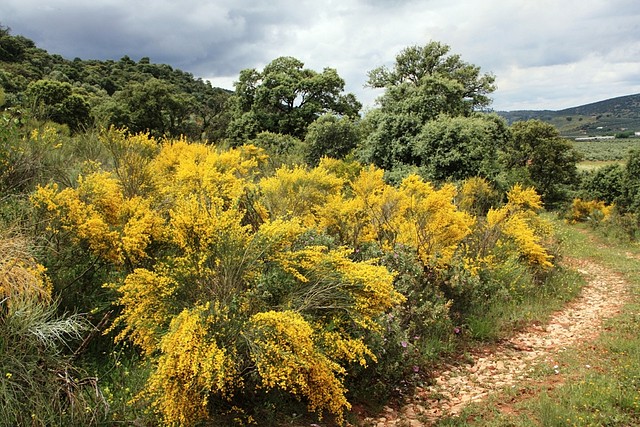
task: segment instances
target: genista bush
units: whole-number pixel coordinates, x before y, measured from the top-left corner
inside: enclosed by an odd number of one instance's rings
[[[607,205],[605,202],[596,200],[583,200],[576,197],[572,202],[569,212],[566,215],[566,219],[571,223],[590,221],[597,224],[598,223],[609,219],[616,205]]]
[[[425,266],[442,267],[448,265],[463,239],[470,233],[474,220],[470,215],[458,209],[454,203],[456,188],[450,184],[436,190],[430,183],[424,181],[416,175],[411,175],[404,179],[398,189],[387,184],[383,180],[384,171],[371,166],[362,170],[358,175],[341,194],[331,196],[325,206],[318,207],[319,225],[342,242],[356,248],[367,243],[375,243],[385,250],[392,250],[396,244],[403,244],[416,249],[417,255]]]
[[[115,131],[107,142],[118,161],[111,170],[98,168],[78,180],[77,188],[41,187],[31,196],[34,204],[48,221],[48,232],[63,234],[74,244],[82,245],[119,272],[106,286],[116,291],[120,313],[110,329],[116,333],[116,340],[130,339],[155,366],[139,400],[148,401],[167,425],[194,425],[221,415],[215,411],[233,413],[241,396],[275,388],[307,403],[309,410],[321,416],[326,413],[339,420],[349,407],[344,384],[345,366],[351,363],[366,364],[376,359],[362,338],[364,330],[377,333],[379,316],[404,299],[393,289],[393,275],[374,261],[352,261],[352,249],[305,238],[318,233],[316,211],[343,188],[344,180],[324,169],[282,168],[271,177],[260,176],[260,165],[266,160],[262,151],[250,145],[225,151],[181,140],[162,142],[155,152],[148,143],[152,140],[143,135],[124,137]],[[135,168],[135,158],[140,152],[152,157]]]
[[[552,258],[543,246],[548,230],[536,214],[541,199],[530,189],[512,188],[506,206],[489,209],[485,220],[471,216],[486,210],[484,202],[469,201],[463,211],[455,203],[456,199],[468,200],[471,196],[466,186],[460,198],[453,184],[438,188],[412,174],[395,187],[384,182],[384,171],[352,162],[322,159],[317,167],[283,167],[265,176],[267,158],[262,150],[250,145],[227,150],[180,140],[155,141],[146,135],[132,135],[113,130],[103,138],[113,157],[113,165],[91,165],[72,189],[50,185],[38,188],[31,197],[51,236],[81,247],[111,268],[105,287],[115,293],[119,313],[109,329],[117,341],[131,340],[153,367],[145,388],[134,400],[153,409],[162,424],[188,426],[238,416],[248,423],[259,410],[255,404],[282,395],[305,402],[310,412],[341,422],[350,406],[346,382],[359,380],[353,372],[371,372],[377,363],[394,370],[401,361],[381,359],[407,356],[395,348],[412,332],[413,363],[422,363],[419,352],[432,355],[429,345],[417,341],[435,325],[447,329],[450,304],[438,289],[450,269],[460,268],[462,258],[469,275],[511,258],[504,253],[514,253],[533,268],[551,267]],[[481,181],[473,186],[489,197],[491,193]]]
[[[486,218],[486,234],[495,236],[496,241],[488,247],[504,248],[507,255],[513,250],[521,256],[531,266],[545,269],[553,266],[553,257],[544,245],[544,240],[552,235],[551,225],[538,216],[536,212],[542,208],[542,202],[540,197],[533,188],[524,188],[517,183],[507,194],[508,202],[502,207],[495,209],[490,209]]]
[[[407,205],[405,219],[402,225],[399,242],[416,248],[419,256],[425,265],[443,267],[449,264],[461,242],[471,231],[474,220],[470,215],[463,211],[459,211],[453,202],[456,192],[455,186],[449,184],[445,185],[439,190],[435,190],[432,185],[423,181],[415,175],[411,175],[401,183],[400,189],[407,197]]]
[[[486,216],[489,209],[499,204],[499,197],[498,193],[485,178],[479,177],[472,177],[464,181],[460,187],[456,203],[459,208],[476,216]]]

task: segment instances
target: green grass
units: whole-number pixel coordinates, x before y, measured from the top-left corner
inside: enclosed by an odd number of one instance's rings
[[[576,297],[580,291],[584,283],[580,275],[573,271],[565,269],[558,269],[555,273],[549,276],[541,283],[520,291],[517,298],[496,298],[491,302],[482,306],[478,312],[469,316],[465,323],[465,329],[472,339],[483,342],[496,341],[507,337],[526,326],[535,323],[544,323],[552,313],[559,309],[568,301]]]
[[[472,405],[465,409],[460,417],[440,420],[438,426],[629,426],[640,425],[640,310],[640,248],[636,245],[611,243],[585,228],[571,227],[562,224],[561,231],[566,243],[566,252],[568,256],[579,258],[589,258],[624,276],[629,284],[632,296],[619,315],[607,321],[603,331],[598,339],[561,353],[556,360],[562,370],[560,377],[542,365],[538,369],[539,377],[528,383],[520,384],[494,396],[479,405]]]

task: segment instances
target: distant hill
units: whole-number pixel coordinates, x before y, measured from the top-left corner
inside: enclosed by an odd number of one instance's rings
[[[563,136],[572,137],[598,136],[640,132],[640,94],[634,94],[600,101],[580,106],[568,108],[561,110],[534,110],[498,111],[497,113],[506,119],[510,124],[516,121],[535,119],[544,121],[553,124]]]

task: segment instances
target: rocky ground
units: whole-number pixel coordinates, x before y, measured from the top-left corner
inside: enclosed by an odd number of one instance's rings
[[[434,380],[434,385],[419,389],[413,399],[398,409],[387,407],[378,417],[365,419],[364,425],[375,427],[412,427],[427,426],[445,415],[456,415],[469,403],[483,400],[493,392],[533,379],[535,367],[545,364],[556,373],[555,382],[562,383],[562,368],[556,361],[557,354],[570,348],[575,344],[591,340],[599,334],[604,320],[618,314],[627,297],[627,287],[623,278],[599,264],[585,260],[569,260],[572,266],[585,275],[588,282],[578,298],[553,315],[547,325],[536,325],[499,344],[477,350],[470,356],[468,363],[443,366]]]

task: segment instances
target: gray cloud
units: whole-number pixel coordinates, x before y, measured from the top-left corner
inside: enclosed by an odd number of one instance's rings
[[[325,2],[281,0],[247,2],[228,0],[185,0],[178,2],[99,0],[88,2],[65,0],[36,1],[32,0],[4,0],[0,6],[0,24],[11,27],[13,33],[31,38],[39,46],[68,58],[115,59],[128,55],[134,59],[146,56],[156,63],[166,63],[228,88],[243,68],[261,67],[278,56],[288,55],[298,57],[309,67],[319,70],[325,67],[335,67],[359,99],[370,106],[379,92],[363,89],[367,71],[381,65],[391,65],[396,54],[405,47],[437,40],[447,44],[466,61],[496,75],[499,90],[493,95],[495,109],[535,108],[561,108],[640,91],[640,3],[635,0],[566,0],[562,2],[517,0],[330,0]]]

